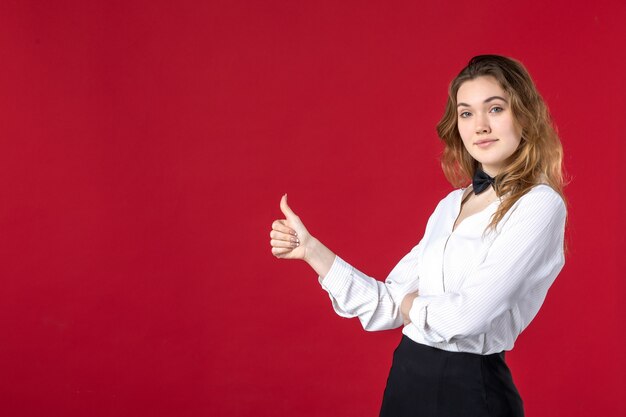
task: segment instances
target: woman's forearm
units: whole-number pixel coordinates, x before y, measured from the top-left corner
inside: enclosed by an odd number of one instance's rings
[[[304,259],[320,277],[324,278],[330,269],[335,259],[336,255],[317,239],[311,236],[311,240],[306,248]]]

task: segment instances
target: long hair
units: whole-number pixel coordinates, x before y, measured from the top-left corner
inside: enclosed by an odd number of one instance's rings
[[[441,160],[443,170],[446,177],[453,186],[458,187],[468,184],[480,164],[469,153],[465,148],[458,129],[457,100],[457,92],[464,82],[483,76],[490,76],[496,79],[505,92],[509,95],[513,117],[522,129],[522,136],[518,148],[505,162],[505,167],[495,178],[494,189],[502,201],[487,228],[494,229],[510,208],[535,185],[545,183],[552,187],[565,201],[563,192],[562,147],[547,107],[528,72],[521,63],[513,59],[496,55],[481,55],[471,59],[468,64],[450,84],[445,111],[437,126],[437,134],[446,143]]]

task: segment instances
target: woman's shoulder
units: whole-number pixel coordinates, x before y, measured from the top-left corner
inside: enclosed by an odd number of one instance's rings
[[[441,200],[440,200],[439,204],[456,204],[459,200],[463,199],[462,198],[468,190],[468,187],[464,187],[462,188],[458,188],[451,191]]]
[[[457,189],[451,191],[438,202],[433,213],[431,217],[436,216],[444,212],[452,211],[457,210],[460,205],[465,188]]]
[[[511,215],[515,212],[521,212],[534,217],[536,216],[543,217],[566,216],[566,206],[562,195],[547,184],[542,183],[534,186],[525,194],[519,198],[511,208]]]
[[[560,205],[564,205],[564,201],[562,196],[555,190],[549,185],[545,183],[541,183],[534,186],[525,194],[520,198],[520,201],[524,200],[543,201],[547,204],[550,203]]]

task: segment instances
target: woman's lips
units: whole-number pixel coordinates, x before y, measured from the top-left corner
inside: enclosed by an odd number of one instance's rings
[[[480,139],[482,140],[475,141],[474,144],[476,146],[483,148],[489,147],[492,143],[496,142],[499,139]]]

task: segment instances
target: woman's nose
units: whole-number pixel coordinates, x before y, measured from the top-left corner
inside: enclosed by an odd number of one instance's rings
[[[491,130],[488,119],[485,117],[476,117],[476,119],[475,130],[476,134],[482,134],[489,133],[492,131]]]

